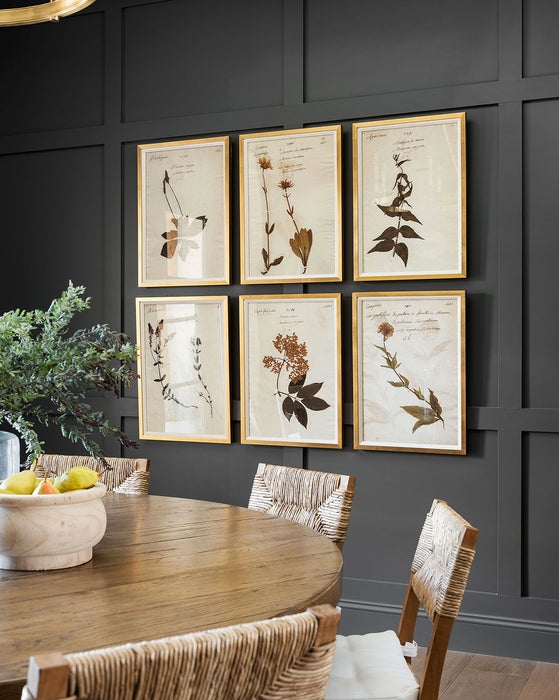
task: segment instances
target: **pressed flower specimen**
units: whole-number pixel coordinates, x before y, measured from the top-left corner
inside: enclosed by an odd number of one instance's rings
[[[283,196],[285,197],[287,208],[286,210],[291,219],[295,229],[294,237],[289,240],[290,245],[293,252],[301,261],[303,266],[303,274],[306,272],[313,239],[312,229],[302,228],[298,227],[294,214],[294,206],[290,200],[290,195],[289,190],[294,186],[292,181],[287,179],[282,179],[278,186],[282,189]]]
[[[213,403],[211,395],[207,385],[204,381],[201,374],[202,367],[201,356],[201,350],[202,342],[199,337],[192,337],[190,340],[192,347],[194,363],[193,368],[196,373],[198,379],[202,386],[202,389],[197,391],[200,398],[208,404],[210,410],[210,414],[213,418]]]
[[[305,342],[300,342],[296,333],[284,335],[278,333],[272,343],[274,347],[279,354],[275,356],[268,355],[263,358],[263,366],[277,375],[275,394],[280,397],[284,397],[282,403],[282,413],[288,421],[294,416],[303,427],[307,429],[308,421],[308,410],[317,411],[324,410],[330,406],[325,400],[316,396],[322,387],[324,382],[306,384],[307,375],[310,369],[307,357],[307,348]],[[287,383],[287,391],[280,389],[280,381],[282,380]]]
[[[269,158],[263,156],[258,158],[258,163],[261,169],[262,185],[264,196],[266,212],[265,230],[266,240],[266,247],[262,249],[262,255],[265,269],[260,273],[264,275],[268,273],[271,267],[279,265],[283,260],[283,255],[279,256],[272,260],[270,253],[270,238],[276,225],[270,221],[270,208],[268,190],[266,179],[266,170],[271,170],[273,167]]]
[[[160,385],[163,399],[173,402],[185,408],[197,408],[197,405],[187,405],[180,401],[171,389],[170,382],[167,378],[165,367],[165,361],[164,352],[169,342],[173,336],[164,335],[164,319],[161,319],[154,328],[148,321],[148,334],[149,348],[153,362],[153,366],[157,368],[157,377],[152,380]]]
[[[207,217],[203,215],[194,218],[184,213],[174,189],[171,184],[169,175],[167,170],[165,170],[162,186],[164,196],[171,214],[171,223],[176,227],[161,234],[166,241],[163,245],[160,255],[168,259],[172,259],[177,251],[183,262],[186,260],[189,250],[195,250],[199,248],[197,241],[193,240],[205,229],[207,222]],[[168,198],[170,193],[175,204],[175,209]]]
[[[389,322],[382,322],[379,326],[377,332],[383,336],[383,346],[375,345],[383,354],[383,358],[386,364],[380,366],[392,371],[396,376],[396,380],[388,381],[391,386],[398,388],[403,388],[412,393],[422,403],[418,405],[405,405],[400,407],[416,420],[411,433],[416,432],[420,427],[433,424],[439,421],[444,425],[442,408],[432,389],[428,389],[429,394],[427,399],[421,388],[410,385],[410,381],[399,369],[401,365],[397,358],[397,353],[392,353],[387,349],[386,340],[394,335],[394,328]]]
[[[398,171],[393,188],[397,193],[390,205],[376,204],[386,216],[397,219],[396,226],[392,225],[387,228],[374,240],[379,242],[366,253],[381,252],[392,252],[393,256],[397,255],[407,267],[409,251],[408,246],[399,238],[408,239],[423,239],[411,226],[404,222],[410,221],[422,224],[411,211],[411,205],[409,201],[413,190],[413,184],[403,169],[402,165],[411,159],[400,160],[400,154],[393,154],[394,163]]]

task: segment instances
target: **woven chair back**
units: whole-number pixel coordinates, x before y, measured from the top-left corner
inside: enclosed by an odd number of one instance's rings
[[[435,499],[424,523],[415,553],[412,565],[411,585],[419,601],[432,622],[436,613],[447,617],[456,618],[459,612],[475,552],[475,543],[478,531],[444,501]]]
[[[341,551],[346,538],[354,493],[355,477],[338,474],[277,465],[260,463],[254,479],[248,505],[249,509],[261,511],[305,525],[325,535],[335,542]]]
[[[59,455],[53,454],[43,454],[38,457],[33,467],[38,477],[56,476],[61,474],[73,466],[82,465],[101,472],[100,481],[106,485],[108,491],[127,493],[147,494],[149,489],[149,460],[145,459],[108,457],[106,459],[111,469],[106,469],[98,460],[90,456]]]
[[[339,612],[330,605],[321,605],[298,614],[202,632],[74,654],[37,656],[30,659],[28,681],[22,696],[23,700],[70,700],[78,698],[95,700],[135,700],[243,700],[262,698],[269,700],[323,700],[333,657]],[[48,672],[58,664],[59,681],[54,681],[54,673],[48,678]]]

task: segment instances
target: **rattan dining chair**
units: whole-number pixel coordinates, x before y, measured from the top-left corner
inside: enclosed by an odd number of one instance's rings
[[[249,509],[264,512],[305,525],[326,535],[342,550],[347,533],[354,493],[355,477],[344,475],[285,466],[259,463],[254,479],[248,505]]]
[[[135,494],[148,494],[150,474],[149,469],[149,460],[144,458],[127,458],[107,457],[106,459],[111,469],[106,469],[98,460],[90,456],[59,455],[53,454],[41,454],[34,463],[33,467],[38,477],[56,476],[61,474],[73,466],[82,465],[101,472],[100,481],[106,485],[108,491],[114,491],[118,493]]]
[[[397,633],[391,630],[361,635],[337,636],[335,656],[326,696],[327,700],[355,700],[365,698],[372,700],[391,698],[395,700],[437,700],[444,662],[454,621],[458,615],[475,552],[478,530],[474,528],[444,501],[435,499],[424,523],[412,563],[410,579]],[[418,649],[413,639],[416,620],[420,604],[431,622],[431,634],[421,677],[417,680],[410,667],[411,659]]]
[[[333,657],[339,612],[330,605],[319,605],[302,613],[190,634],[65,655],[59,653],[39,655],[30,658],[26,685],[21,696],[22,700],[103,700],[108,698],[122,700],[243,700],[262,698],[273,700],[323,700]]]

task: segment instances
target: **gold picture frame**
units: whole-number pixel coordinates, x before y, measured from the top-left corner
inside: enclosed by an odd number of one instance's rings
[[[466,187],[465,112],[406,118],[354,123],[352,129],[354,243],[354,279],[360,281],[404,279],[466,278]]]
[[[144,144],[137,145],[138,212],[138,287],[198,286],[203,285],[228,285],[230,276],[230,136]]]
[[[465,342],[465,291],[422,292],[354,292],[352,296],[354,416],[354,449],[466,454]]]
[[[246,134],[239,135],[240,180],[241,284],[260,284],[302,282],[326,282],[342,280],[341,145],[341,125]]]
[[[139,432],[140,439],[227,443],[231,443],[230,408],[228,296],[185,296],[181,297],[149,297],[136,299],[136,316],[139,376],[138,380]]]
[[[241,442],[247,444],[283,445],[342,448],[341,328],[340,321],[341,294],[324,294],[268,295],[243,295],[239,298],[241,358]]]

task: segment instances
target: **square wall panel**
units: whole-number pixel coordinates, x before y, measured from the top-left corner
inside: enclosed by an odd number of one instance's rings
[[[2,99],[0,103],[0,131],[2,135],[101,125],[104,117],[104,29],[103,12],[89,12],[82,15],[69,16],[55,23],[48,22],[24,27],[1,28],[0,61],[2,65]],[[9,95],[17,95],[17,99],[10,99]]]
[[[557,507],[557,495],[559,491],[559,471],[556,458],[549,458],[559,452],[559,434],[531,433],[524,437],[524,458],[525,494],[524,510],[525,516],[524,567],[523,571],[524,577],[523,593],[531,597],[559,600],[559,559],[557,555],[559,551],[559,511]]]
[[[103,317],[104,301],[104,245],[103,148],[98,146],[0,156],[0,188],[2,192],[3,259],[5,270],[10,266],[11,284],[2,284],[1,312],[16,307],[26,309],[45,308],[51,300],[67,288],[69,281],[86,287],[85,296],[92,296],[91,309],[80,314],[76,319],[82,327],[105,321]]]
[[[523,393],[525,406],[532,408],[558,408],[559,364],[556,357],[559,344],[559,326],[550,312],[559,296],[559,277],[557,273],[557,261],[559,257],[559,238],[556,234],[557,223],[556,200],[554,193],[555,172],[559,158],[559,140],[557,136],[557,124],[559,120],[559,100],[555,99],[525,104],[524,113],[524,246],[523,253],[524,275],[524,321],[523,326],[524,348],[524,382]],[[518,323],[522,322],[519,309]]]
[[[498,78],[498,0],[473,0],[461,3],[440,1],[427,3],[403,0],[395,4],[388,2],[371,2],[367,0],[346,0],[343,4],[332,0],[307,0],[305,21],[305,95],[307,102],[382,93],[398,93],[403,91],[490,81]]]
[[[548,75],[559,73],[559,53],[557,49],[557,29],[559,25],[559,3],[548,0],[523,0],[523,73],[525,77]]]
[[[283,97],[283,3],[279,0],[264,3],[247,0],[240,6],[236,3],[227,4],[210,0],[200,3],[183,2],[146,4],[124,10],[123,101],[123,119],[127,122],[150,119],[220,112],[281,104]]]

